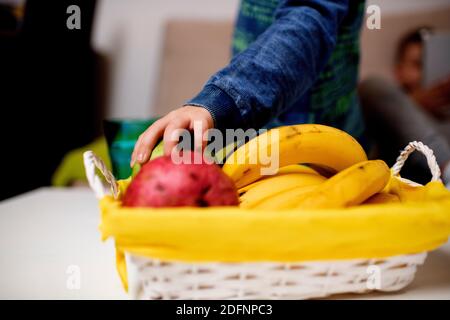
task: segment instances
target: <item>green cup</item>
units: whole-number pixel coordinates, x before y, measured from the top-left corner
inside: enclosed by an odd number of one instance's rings
[[[111,161],[113,173],[116,179],[125,179],[129,177],[132,171],[130,165],[131,155],[135,144],[140,134],[146,130],[149,126],[157,120],[157,118],[142,120],[121,119],[103,120],[103,129],[107,141],[109,154]]]

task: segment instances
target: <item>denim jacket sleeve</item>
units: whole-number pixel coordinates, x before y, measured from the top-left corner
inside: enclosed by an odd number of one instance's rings
[[[311,87],[326,63],[336,43],[339,26],[347,12],[348,0],[281,0],[276,10],[273,24],[263,33],[245,50],[235,56],[227,66],[212,76],[198,95],[186,103],[206,108],[211,114],[214,120],[215,127],[222,130],[226,128],[258,128],[262,126],[297,100]]]

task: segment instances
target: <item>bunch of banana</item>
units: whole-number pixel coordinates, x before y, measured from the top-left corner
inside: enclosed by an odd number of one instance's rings
[[[228,157],[223,166],[224,172],[230,176],[234,181],[238,189],[246,186],[259,179],[262,174],[261,170],[265,166],[260,158],[261,150],[269,152],[279,153],[272,156],[278,156],[279,167],[301,163],[309,163],[321,165],[334,169],[337,172],[344,170],[354,164],[367,160],[367,157],[363,149],[355,139],[343,131],[327,126],[312,124],[303,124],[301,125],[285,126],[270,130],[265,133],[258,136],[239,148],[232,154]],[[256,162],[251,160],[256,158]]]
[[[305,174],[293,174],[264,179],[255,187],[247,191],[241,198],[241,206],[244,208],[267,209],[314,208],[335,208],[352,206],[362,204],[375,204],[396,202],[400,201],[398,196],[383,191],[390,178],[390,170],[383,161],[376,160],[359,163],[342,171],[328,180],[319,175]]]
[[[381,160],[368,161],[365,152],[356,140],[343,131],[327,126],[312,124],[279,127],[256,137],[238,148],[228,157],[223,166],[223,170],[234,180],[240,194],[241,207],[246,208],[276,209],[299,208],[311,209],[322,208],[343,208],[351,206],[416,201],[421,201],[431,198],[437,199],[450,197],[450,194],[440,182],[432,182],[424,186],[412,187],[397,177],[393,177],[387,165]],[[274,175],[267,176],[262,169],[268,167],[267,158],[261,159],[261,154],[277,156],[278,166],[282,168]]]
[[[293,208],[310,209],[333,208],[342,208],[361,204],[376,194],[380,194],[388,183],[390,178],[390,171],[386,164],[380,160],[375,160],[371,161],[365,161],[354,165],[342,171],[328,179],[322,177],[322,181],[316,184],[302,185],[277,193],[265,197],[261,200],[255,201],[251,208],[264,209],[288,209]],[[384,196],[378,195],[369,202],[386,202],[380,197],[391,198],[395,196]]]
[[[291,189],[296,189],[310,186],[314,186],[322,183],[327,179],[317,174],[305,173],[288,173],[260,180],[251,188],[240,197],[240,206],[244,208],[253,208],[266,199],[274,200],[273,198],[280,194],[284,194]]]

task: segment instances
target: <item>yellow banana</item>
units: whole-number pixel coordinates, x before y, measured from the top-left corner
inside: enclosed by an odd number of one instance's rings
[[[238,189],[243,187],[259,179],[265,173],[261,171],[270,167],[273,162],[278,162],[278,167],[301,163],[311,163],[323,165],[338,171],[345,169],[356,163],[367,160],[366,154],[357,141],[345,132],[328,126],[312,124],[297,125],[280,127],[268,131],[251,140],[246,144],[238,148],[234,153],[229,156],[223,166],[223,171],[234,180]]]
[[[238,190],[238,194],[242,194],[253,188],[262,182],[267,179],[270,179],[274,177],[283,175],[288,174],[297,173],[314,174],[318,175],[318,172],[308,166],[296,164],[294,165],[290,165],[283,167],[278,170],[278,173],[272,176],[264,176],[262,177],[258,180],[246,186],[239,189]]]
[[[282,209],[288,209],[295,208],[298,204],[298,198],[306,194],[314,191],[319,185],[309,185],[311,186],[298,187],[282,192],[266,198],[252,206],[249,208],[258,209],[266,209],[268,210],[273,209],[277,210]]]
[[[265,199],[294,188],[303,187],[320,184],[327,179],[317,174],[301,173],[292,173],[273,177],[262,180],[255,186],[240,197],[241,202],[240,205],[243,208],[249,208],[253,207],[263,200]]]
[[[287,174],[294,173],[317,174],[316,175],[320,174],[317,171],[310,167],[305,165],[297,164],[292,164],[294,165],[289,165],[281,167],[278,171],[277,175]],[[264,178],[267,177],[271,177],[269,176],[264,176]]]
[[[380,192],[375,194],[369,198],[363,203],[364,205],[369,204],[376,204],[393,203],[397,203],[401,201],[397,195],[384,192]]]
[[[395,195],[399,197],[400,201],[404,202],[408,202],[412,201],[416,202],[425,201],[430,198],[437,199],[444,199],[450,197],[450,191],[444,186],[442,182],[438,181],[430,182],[424,186],[412,186],[403,181],[396,177],[392,177],[389,182],[384,191]]]
[[[383,160],[373,160],[359,163],[352,166],[340,172],[326,181],[322,184],[318,186],[314,192],[309,193],[298,199],[298,208],[312,209],[319,208],[334,208],[347,207],[360,204],[376,193],[381,191],[388,184],[391,174],[389,169]]]

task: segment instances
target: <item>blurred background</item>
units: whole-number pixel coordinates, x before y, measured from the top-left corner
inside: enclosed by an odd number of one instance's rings
[[[74,1],[0,0],[0,90],[2,154],[1,161],[2,179],[0,200],[45,185],[72,185],[83,180],[81,151],[90,147],[103,154],[107,152],[102,133],[102,120],[152,119],[176,108],[199,91],[207,78],[229,61],[234,19],[239,5],[239,0],[104,0]],[[450,31],[450,0],[369,0],[366,5],[377,4],[381,9],[381,30],[362,29],[361,44],[362,59],[360,68],[361,82],[373,77],[399,82],[399,66],[407,55],[399,54],[399,46],[406,36],[424,29],[434,32]],[[81,10],[81,30],[69,30],[66,26],[67,6],[77,4]],[[399,83],[408,95],[410,88],[404,83]],[[379,130],[384,130],[378,121]]]

